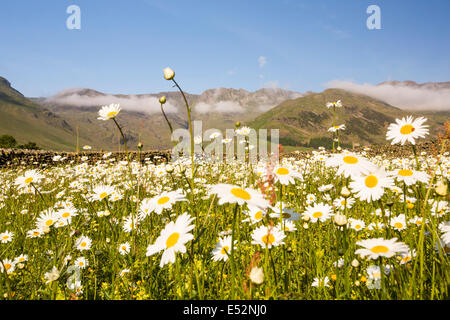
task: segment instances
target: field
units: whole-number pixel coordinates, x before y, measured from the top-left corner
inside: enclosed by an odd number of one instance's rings
[[[188,158],[167,164],[110,161],[107,154],[96,164],[89,166],[87,156],[72,164],[59,164],[57,156],[53,165],[41,171],[26,167],[1,171],[1,259],[0,296],[6,299],[357,299],[447,299],[449,278],[449,210],[445,188],[450,172],[448,151],[438,155],[418,153],[417,157],[384,159],[380,156],[368,159],[362,154],[315,151],[303,159],[284,158],[279,162],[261,162],[257,163],[196,161],[193,169]],[[363,181],[353,173],[364,167],[373,168]],[[358,166],[345,165],[359,162]]]

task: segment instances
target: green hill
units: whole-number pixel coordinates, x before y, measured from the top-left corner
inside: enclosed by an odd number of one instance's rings
[[[341,100],[343,107],[336,109],[336,125],[345,124],[347,129],[339,134],[341,143],[348,146],[355,144],[365,145],[386,143],[386,131],[389,124],[402,117],[409,115],[418,116],[422,114],[399,109],[376,99],[363,95],[349,92],[339,89],[329,89],[319,93],[313,93],[300,98],[286,101],[256,118],[248,124],[253,128],[280,129],[280,144],[288,146],[317,146],[331,143],[331,133],[326,130],[331,127],[333,119],[333,109],[325,107],[327,102]],[[446,115],[448,120],[449,111],[437,114],[429,112],[426,116],[429,120],[425,123],[429,125],[433,136],[442,123]],[[433,120],[436,115],[440,121]]]
[[[14,136],[20,145],[29,141],[36,142],[38,146],[45,149],[61,150],[75,150],[76,140],[75,128],[63,119],[59,117],[52,112],[26,98],[19,92],[11,87],[10,83],[5,79],[0,76],[0,135],[6,134]],[[89,139],[82,138],[79,143],[90,143]]]

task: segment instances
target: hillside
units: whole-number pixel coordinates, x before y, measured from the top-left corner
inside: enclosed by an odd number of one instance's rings
[[[54,113],[24,97],[21,93],[11,87],[11,84],[4,78],[0,77],[0,135],[6,134],[14,136],[19,144],[26,143],[30,141],[36,142],[39,147],[57,150],[75,150],[76,141],[75,128],[68,122]],[[91,140],[82,138],[80,143],[89,143]]]
[[[325,137],[330,138],[332,133],[326,132],[333,122],[333,110],[326,107],[326,102],[341,100],[344,107],[336,110],[336,124],[346,124],[346,129],[340,135],[340,142],[349,145],[358,144],[362,145],[377,144],[385,144],[386,131],[389,124],[395,121],[395,119],[410,115],[418,116],[419,114],[394,107],[386,103],[364,95],[349,92],[339,89],[328,89],[321,93],[315,93],[296,99],[287,101],[259,116],[249,123],[253,128],[280,129],[280,143],[289,146],[305,146],[315,141],[324,144],[319,139]],[[426,124],[430,125],[432,136],[444,121],[446,113],[439,114],[434,112],[428,114],[429,119]],[[436,115],[440,121],[433,120]]]

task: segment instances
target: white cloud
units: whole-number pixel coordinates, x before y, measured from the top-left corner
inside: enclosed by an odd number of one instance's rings
[[[263,68],[264,66],[267,62],[267,58],[264,56],[260,56],[258,59],[258,63],[260,68]]]
[[[441,110],[450,111],[450,89],[439,89],[439,90],[428,88],[414,87],[385,84],[380,85],[364,84],[358,84],[351,81],[335,80],[328,82],[325,86],[328,88],[339,88],[356,93],[368,95],[369,96],[385,102],[400,109],[415,110]]]
[[[243,113],[245,110],[240,104],[232,101],[222,101],[212,104],[201,102],[195,105],[194,107],[195,111],[201,114],[209,113],[213,112],[218,113]]]
[[[54,96],[46,99],[48,101],[57,104],[84,107],[93,107],[98,106],[99,110],[102,105],[108,105],[112,103],[116,104],[120,104],[122,109],[147,113],[151,114],[160,112],[160,104],[158,98],[154,97],[130,95],[122,97],[118,97],[113,95],[99,95],[95,96],[81,95],[76,92],[69,93],[74,89],[69,89]],[[164,109],[166,113],[176,113],[177,111],[176,107],[169,102],[165,102]]]

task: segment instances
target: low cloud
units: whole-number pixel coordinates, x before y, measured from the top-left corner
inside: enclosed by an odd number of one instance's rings
[[[108,105],[112,103],[120,105],[122,109],[127,110],[148,113],[148,114],[161,113],[160,104],[158,98],[149,96],[139,96],[135,95],[119,96],[104,94],[97,95],[81,94],[71,89],[61,92],[54,96],[47,98],[47,101],[54,104],[84,107],[93,107],[98,106],[99,110],[101,106]],[[165,113],[177,113],[177,108],[168,102],[165,103],[164,107]]]
[[[275,80],[276,81],[271,81],[264,83],[264,88],[268,88],[275,89],[279,87],[279,81]]]
[[[415,110],[419,111],[424,110],[431,110],[450,111],[450,89],[445,88],[437,89],[418,87],[414,87],[403,85],[398,85],[384,84],[380,85],[364,84],[358,84],[351,81],[334,80],[329,82],[325,86],[328,88],[337,88],[346,90],[352,92],[366,95],[378,99],[398,108],[408,110]]]
[[[211,104],[209,103],[201,102],[195,105],[194,108],[195,111],[201,114],[210,113],[243,113],[245,110],[240,104],[232,101],[222,101],[215,103]]]

